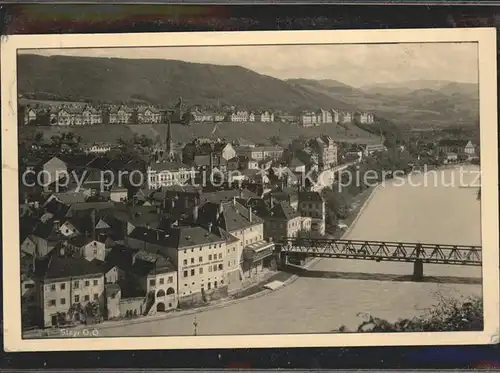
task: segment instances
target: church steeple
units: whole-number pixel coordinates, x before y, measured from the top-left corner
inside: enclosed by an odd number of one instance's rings
[[[165,159],[170,160],[174,158],[173,149],[173,143],[171,129],[171,121],[169,118],[167,121],[167,129],[165,146],[164,157]]]

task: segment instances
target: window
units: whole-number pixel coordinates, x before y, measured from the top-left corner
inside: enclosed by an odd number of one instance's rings
[[[232,262],[228,261],[228,267],[232,264],[230,263]]]
[[[214,288],[217,288],[217,281],[215,281],[214,284]]]
[[[207,285],[208,290],[212,289],[211,288],[211,284],[210,281]]]
[[[86,280],[84,284],[85,287],[88,287],[90,285],[90,281]]]
[[[62,283],[60,286],[61,291],[62,290],[65,290],[65,283]]]
[[[93,255],[97,255],[97,249],[94,249],[93,251]]]
[[[212,272],[212,266],[209,266],[208,269],[209,272]]]
[[[155,286],[156,284],[156,280],[154,279],[150,279],[149,282],[150,286]]]
[[[191,264],[194,264],[195,261],[194,258],[191,258]]]
[[[192,285],[195,285],[195,282],[192,282]]]
[[[223,264],[219,264],[218,267],[219,270],[223,270]]]
[[[193,269],[191,269],[191,276],[194,276],[195,274],[195,270]]]
[[[203,262],[203,257],[200,256],[199,258],[199,262]]]
[[[213,270],[214,272],[217,271],[217,265],[213,265]]]
[[[99,295],[96,293],[95,293],[93,298],[94,300],[98,300],[99,299]]]
[[[212,259],[212,257],[211,253],[208,257],[208,260],[211,261]]]
[[[57,290],[56,289],[56,285],[54,284],[53,284],[50,286],[50,290],[53,291]]]
[[[160,278],[159,282],[161,286],[162,285],[164,284],[164,278]]]
[[[188,272],[186,269],[183,273],[184,278],[185,277],[188,277]]]
[[[201,266],[199,269],[199,274],[203,274],[203,269]]]
[[[172,283],[173,281],[173,276],[169,276],[167,281],[168,283]]]
[[[222,253],[219,253],[219,254],[218,258],[221,259],[222,259]]]
[[[187,259],[184,259],[183,262],[184,265],[187,265]]]
[[[93,285],[96,286],[98,285],[98,280],[93,280]]]
[[[50,300],[49,302],[49,306],[54,307],[52,306],[56,306],[56,300]]]
[[[74,288],[79,288],[79,281],[74,281]]]
[[[75,295],[74,297],[74,301],[75,303],[79,303],[79,295]]]
[[[194,249],[191,249],[191,252],[194,252]]]

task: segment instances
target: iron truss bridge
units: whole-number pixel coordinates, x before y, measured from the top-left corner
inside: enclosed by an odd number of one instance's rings
[[[329,258],[350,259],[403,262],[413,262],[456,265],[478,266],[482,266],[482,250],[480,246],[466,246],[419,243],[372,241],[323,239],[303,238],[299,239],[295,238],[288,238],[277,247],[281,255],[296,254],[302,254],[306,256]]]

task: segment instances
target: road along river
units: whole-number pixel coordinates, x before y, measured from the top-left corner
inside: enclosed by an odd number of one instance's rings
[[[400,263],[334,259],[323,259],[310,269],[317,271],[349,273],[335,278],[318,278],[302,277],[289,285],[263,296],[196,314],[197,335],[293,333],[328,332],[342,325],[355,329],[360,322],[359,313],[367,313],[393,321],[402,318],[423,314],[427,308],[436,303],[439,296],[462,296],[481,295],[481,285],[470,282],[461,283],[450,281],[441,283],[425,282],[393,281],[394,277],[411,275],[413,267],[411,263]],[[447,169],[424,175],[414,175],[404,184],[392,182],[379,186],[346,236],[351,239],[402,241],[427,243],[480,245],[480,204],[477,197],[479,182],[475,180],[479,169],[472,165],[461,169]],[[102,328],[99,332],[99,336],[144,336],[193,335],[195,315],[185,315],[172,318],[128,325]],[[473,267],[424,264],[424,276],[481,277],[481,267]],[[464,187],[474,182],[476,187]]]

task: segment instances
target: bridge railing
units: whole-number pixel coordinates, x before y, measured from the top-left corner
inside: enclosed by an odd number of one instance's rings
[[[292,253],[303,254],[307,256],[352,259],[360,259],[382,261],[414,262],[418,260],[425,263],[445,264],[479,266],[482,266],[482,250],[480,246],[453,245],[447,245],[427,243],[397,242],[352,240],[311,238],[288,238],[282,241],[278,250],[284,254]]]

